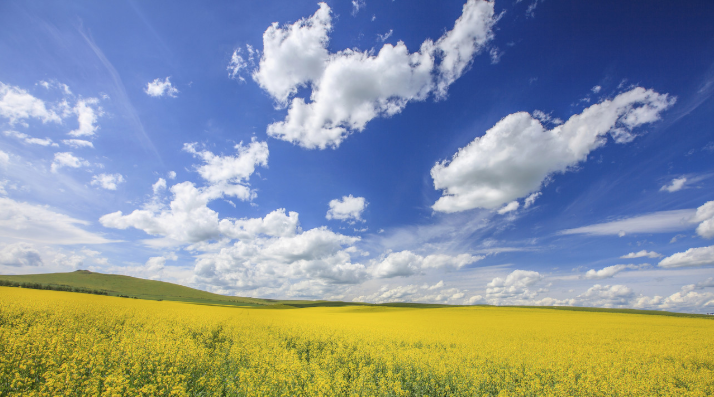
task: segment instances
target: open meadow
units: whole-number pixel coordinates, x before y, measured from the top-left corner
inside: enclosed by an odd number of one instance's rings
[[[0,396],[66,395],[267,396],[452,396],[709,396],[714,394],[714,323],[711,319],[580,311],[498,307],[406,308],[363,306],[301,308],[241,308],[131,299],[75,293],[0,287]]]

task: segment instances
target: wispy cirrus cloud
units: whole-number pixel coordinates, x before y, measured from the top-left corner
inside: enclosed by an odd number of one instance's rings
[[[643,215],[635,216],[608,222],[596,224],[560,231],[559,234],[564,235],[580,234],[597,235],[619,235],[643,233],[656,233],[675,232],[695,228],[690,219],[697,212],[693,209],[685,209],[683,210],[661,211]]]
[[[663,255],[653,251],[642,250],[637,252],[632,252],[622,256],[620,258],[628,259],[646,257],[651,258],[655,258],[662,257]]]
[[[0,236],[12,240],[30,241],[38,243],[62,245],[91,244],[104,244],[112,241],[97,234],[84,230],[81,226],[89,226],[90,222],[74,218],[54,211],[44,206],[30,204],[25,202],[19,202],[9,198],[0,198],[0,212],[4,214],[0,222]]]
[[[599,270],[592,269],[586,272],[584,276],[587,279],[599,279],[612,278],[617,274],[625,270],[636,270],[648,268],[651,266],[648,264],[638,264],[640,265],[629,264],[627,265],[619,264],[617,265],[609,266]]]

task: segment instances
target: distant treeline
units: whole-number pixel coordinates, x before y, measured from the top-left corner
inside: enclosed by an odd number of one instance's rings
[[[104,295],[109,295],[106,291],[97,290],[78,287],[74,287],[63,285],[50,285],[37,283],[17,282],[10,281],[4,280],[0,280],[0,286],[11,287],[17,287],[34,289],[45,290],[49,290],[69,292],[85,293],[89,294]]]

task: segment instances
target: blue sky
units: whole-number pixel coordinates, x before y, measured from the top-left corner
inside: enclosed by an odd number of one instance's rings
[[[461,1],[341,1],[215,2],[209,5],[186,2],[3,2],[0,9],[0,274],[26,274],[84,269],[170,281],[222,294],[271,298],[433,302],[457,304],[509,304],[625,307],[693,312],[714,311],[714,53],[714,4],[702,1],[669,2]]]

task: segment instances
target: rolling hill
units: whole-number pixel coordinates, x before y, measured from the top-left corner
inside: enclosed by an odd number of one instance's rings
[[[85,270],[78,270],[74,272],[25,275],[0,275],[0,280],[18,283],[40,284],[44,286],[67,287],[105,292],[107,295],[135,297],[140,299],[180,301],[203,304],[211,304],[245,306],[271,305],[277,302],[260,299],[225,296],[166,282],[150,280],[121,275],[105,274],[92,272]]]
[[[377,304],[354,302],[315,300],[279,300],[239,297],[221,295],[171,283],[120,275],[98,273],[85,270],[78,270],[73,272],[24,275],[0,275],[0,286],[5,282],[21,284],[34,284],[33,288],[40,286],[49,289],[65,289],[72,288],[80,290],[74,292],[97,292],[108,295],[151,300],[165,300],[207,305],[238,306],[247,306],[277,309],[287,309],[317,307],[356,306],[383,306],[420,309],[447,307],[454,305],[397,302]],[[560,306],[556,307],[545,306],[517,306],[525,308],[601,312],[631,314],[658,315],[685,317],[704,317],[714,320],[714,316],[709,316],[701,314],[679,313],[649,310],[623,309]]]

